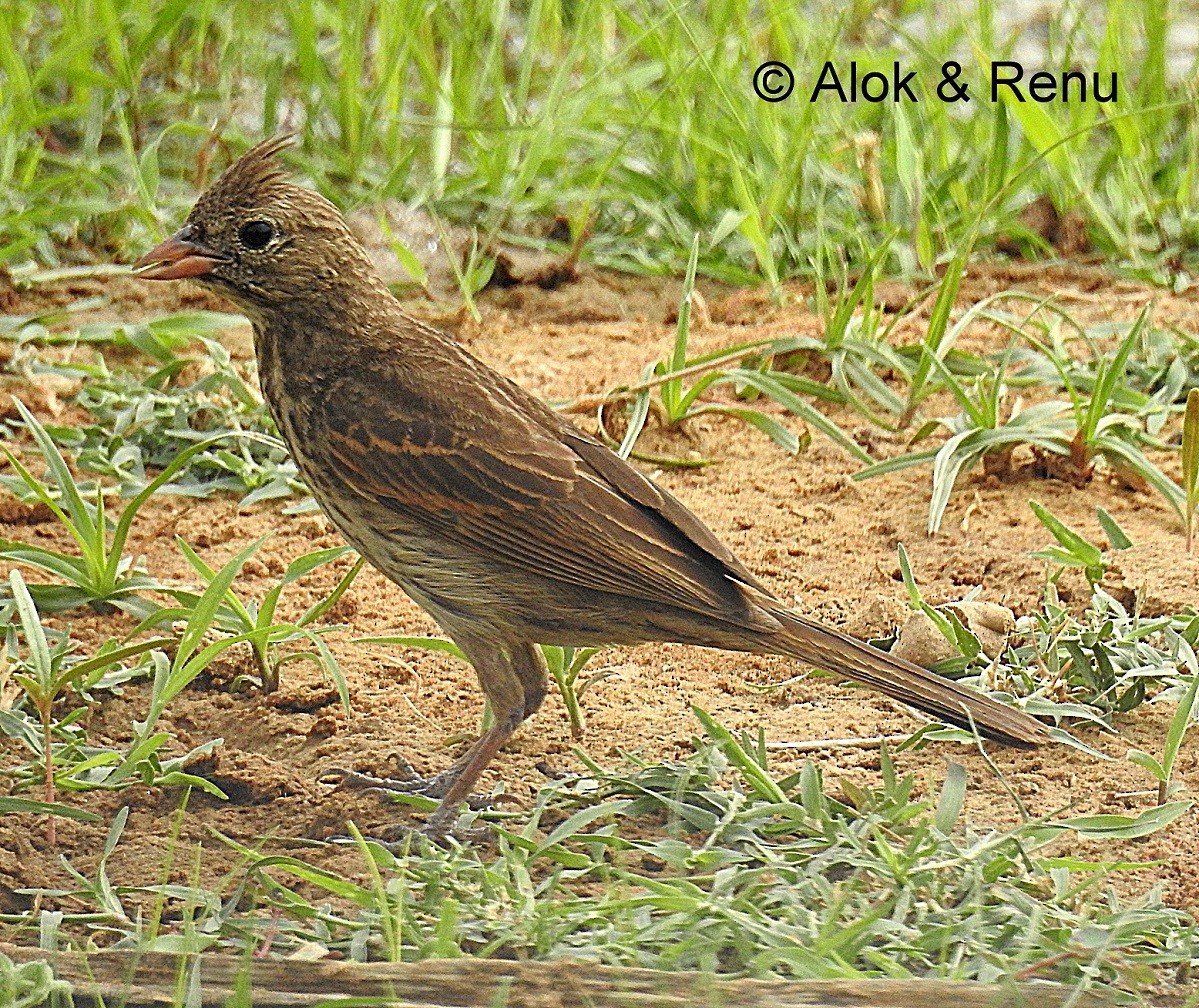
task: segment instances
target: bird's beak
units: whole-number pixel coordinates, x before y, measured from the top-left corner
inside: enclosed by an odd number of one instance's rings
[[[192,239],[192,230],[190,226],[186,226],[140,258],[133,266],[135,275],[142,279],[159,280],[169,280],[201,276],[210,273],[225,257]]]

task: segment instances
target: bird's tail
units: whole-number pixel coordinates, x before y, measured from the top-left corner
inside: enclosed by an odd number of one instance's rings
[[[946,722],[968,728],[973,723],[982,734],[1000,743],[1025,748],[1048,742],[1051,738],[1047,727],[1024,712],[991,699],[906,660],[892,655],[780,607],[769,612],[782,624],[782,629],[768,640],[772,651],[800,659],[822,669],[867,685]]]

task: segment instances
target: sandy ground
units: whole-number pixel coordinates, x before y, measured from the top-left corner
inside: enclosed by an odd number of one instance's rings
[[[925,534],[930,475],[927,466],[859,484],[848,479],[858,464],[815,432],[808,452],[789,457],[760,433],[730,419],[710,418],[652,443],[660,451],[703,453],[720,461],[707,469],[662,471],[655,476],[706,521],[770,588],[805,612],[864,636],[886,634],[906,613],[895,545],[905,543],[925,596],[935,603],[960,598],[974,585],[1020,614],[1038,607],[1044,566],[1025,554],[1049,542],[1027,505],[1034,497],[1088,536],[1101,541],[1094,506],[1110,511],[1135,541],[1109,579],[1116,587],[1140,589],[1146,612],[1175,612],[1199,602],[1199,557],[1186,557],[1178,521],[1159,498],[1100,478],[1081,488],[1055,480],[970,474],[955,491],[940,534]],[[483,700],[469,668],[441,654],[357,645],[354,637],[387,633],[434,634],[438,629],[399,589],[368,568],[331,616],[351,628],[331,640],[350,683],[354,710],[347,717],[312,665],[287,664],[281,690],[272,696],[228,692],[227,682],[250,667],[247,654],[232,651],[172,704],[162,723],[187,748],[219,736],[225,742],[200,770],[229,793],[229,802],[195,795],[184,820],[173,874],[182,882],[199,847],[202,880],[212,882],[233,864],[233,855],[210,835],[210,826],[246,843],[273,836],[268,848],[287,849],[289,838],[318,838],[343,831],[347,817],[367,831],[396,818],[395,810],[368,796],[334,791],[318,779],[332,765],[387,775],[401,756],[422,770],[437,771],[458,756],[478,731]],[[772,742],[911,732],[920,722],[901,705],[868,692],[809,678],[770,693],[754,689],[802,671],[790,662],[666,644],[607,650],[594,663],[610,673],[583,697],[588,732],[580,744],[600,764],[619,766],[621,748],[650,758],[683,756],[699,729],[688,707],[697,703],[730,729],[763,730]],[[592,275],[555,291],[519,286],[483,296],[483,322],[458,324],[458,335],[478,355],[548,400],[574,400],[631,381],[670,346],[679,284]],[[115,885],[157,881],[168,844],[164,823],[179,793],[136,786],[117,794],[96,793],[72,800],[105,816],[98,825],[61,822],[56,850],[33,817],[6,815],[0,823],[0,912],[30,905],[14,888],[68,884],[59,855],[90,872],[114,810],[130,805],[129,825],[107,868]],[[188,569],[171,538],[180,534],[214,567],[266,531],[275,535],[244,571],[241,588],[260,597],[295,555],[341,541],[321,515],[282,516],[274,505],[239,511],[235,500],[162,497],[143,510],[129,548],[159,577],[188,579]],[[1149,807],[1149,774],[1123,758],[1130,746],[1159,753],[1172,707],[1145,705],[1118,720],[1118,737],[1083,729],[1080,736],[1116,759],[1105,762],[1060,745],[1033,752],[994,750],[995,763],[1034,813],[1135,813]],[[997,265],[977,268],[963,285],[961,307],[1004,288],[1054,295],[1079,321],[1131,320],[1150,301],[1158,323],[1199,330],[1199,295],[1173,296],[1081,267]],[[1199,814],[1193,811],[1144,841],[1104,845],[1073,843],[1073,853],[1098,858],[1165,862],[1163,867],[1122,874],[1113,885],[1130,895],[1161,881],[1166,902],[1189,909],[1199,903]],[[821,331],[796,287],[778,308],[763,293],[707,290],[708,321],[693,334],[694,352],[767,336]],[[580,769],[561,700],[555,693],[494,764],[485,778],[526,803],[545,779],[541,763],[564,774]],[[900,770],[916,774],[921,792],[937,792],[948,760],[965,764],[971,782],[966,815],[978,826],[1014,824],[1019,812],[985,763],[966,746],[939,746],[896,757]],[[6,310],[20,312],[96,292],[111,296],[108,317],[141,318],[179,307],[218,306],[180,284],[151,293],[128,280],[25,294]],[[145,689],[103,699],[90,715],[91,736],[121,741],[144,711]],[[873,782],[878,772],[877,750],[830,747],[815,754],[830,781]],[[0,514],[0,536],[65,547],[62,531],[8,497]],[[285,597],[283,616],[294,615],[332,587],[348,560],[312,574]],[[832,414],[880,458],[903,451],[904,444],[844,410]],[[91,646],[128,631],[128,618],[73,614],[72,632]],[[1179,759],[1176,777],[1190,796],[1199,790],[1199,748],[1192,740]],[[357,855],[308,849],[304,856],[357,875]],[[51,398],[8,377],[0,392],[18,392],[47,416]],[[798,768],[801,758],[778,754],[772,770],[780,776]],[[1001,346],[995,333],[980,328],[970,346]],[[1083,581],[1066,576],[1063,595],[1083,600]],[[228,337],[236,354],[249,355],[247,332]],[[0,764],[23,760],[13,745],[0,745]],[[929,415],[954,412],[948,402],[929,406]],[[917,339],[916,321],[896,337]]]

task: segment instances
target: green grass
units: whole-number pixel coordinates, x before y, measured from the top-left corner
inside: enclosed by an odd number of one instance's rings
[[[338,663],[322,639],[322,634],[335,627],[321,627],[316,622],[344,595],[366,562],[358,555],[329,595],[308,607],[294,622],[279,624],[274,618],[283,590],[319,567],[355,553],[351,546],[341,546],[309,552],[291,562],[278,583],[268,591],[261,603],[239,598],[230,583],[223,603],[214,613],[210,624],[232,637],[245,637],[251,646],[258,671],[258,685],[269,693],[279,687],[280,667],[288,661],[312,660],[336,683],[344,707],[348,710],[349,703],[346,684]],[[156,613],[145,623],[156,625],[172,618],[187,617],[202,601],[203,595],[175,590],[171,594],[181,606],[167,613]],[[177,543],[207,589],[220,577],[184,540],[176,537]],[[313,645],[314,651],[286,650],[286,646],[304,640]]]
[[[884,746],[879,786],[829,785],[813,761],[785,779],[774,775],[759,743],[734,736],[697,710],[706,737],[688,759],[590,770],[542,790],[526,823],[498,823],[494,848],[483,855],[454,844],[442,849],[419,839],[390,850],[352,830],[362,870],[328,872],[313,858],[225,841],[241,858],[215,891],[193,885],[119,885],[108,875],[107,860],[120,843],[126,816],[115,817],[99,863],[87,874],[71,866],[72,888],[39,893],[45,899],[69,898],[73,908],[55,920],[51,941],[68,943],[78,930],[102,930],[123,947],[286,953],[310,942],[357,959],[415,960],[464,955],[525,959],[582,958],[612,964],[762,977],[831,978],[932,976],[1002,982],[1020,973],[1114,995],[1120,1003],[1139,1003],[1133,993],[1159,970],[1184,966],[1193,954],[1194,924],[1151,894],[1138,900],[1120,899],[1108,887],[1115,874],[1147,865],[1086,860],[1070,853],[1074,839],[1146,834],[1161,824],[1144,825],[1139,834],[1111,817],[1031,819],[1010,830],[979,829],[962,811],[969,782],[961,766],[951,765],[940,793],[918,798],[913,778],[899,773]],[[169,917],[135,912],[147,900],[170,904]],[[5,920],[32,928],[35,921],[8,916]],[[172,842],[166,858],[184,856]]]
[[[680,270],[698,232],[700,272],[740,282],[832,273],[842,259],[864,265],[889,235],[888,273],[926,272],[961,248],[987,247],[1031,198],[1047,192],[1061,210],[1080,208],[1093,244],[1110,259],[1163,282],[1186,283],[1197,241],[1197,122],[1184,87],[1166,69],[1168,17],[1149,0],[1111,0],[1087,20],[1067,4],[1051,15],[1041,66],[1051,70],[1080,66],[1121,75],[1116,105],[990,101],[985,64],[1008,54],[1016,38],[993,2],[958,9],[912,0],[898,10],[783,3],[536,0],[516,6],[489,0],[433,5],[400,0],[341,5],[322,1],[268,12],[245,2],[221,6],[16,0],[0,13],[0,259],[12,268],[134,253],[171,223],[232,152],[282,127],[299,129],[303,141],[294,163],[347,207],[399,195],[491,235],[534,228],[560,214],[589,234],[583,254],[593,262],[652,272]],[[809,102],[821,65],[829,58],[889,70],[893,60],[917,72],[918,104]],[[799,79],[791,100],[771,105],[751,89],[752,70],[765,59],[787,60]],[[934,97],[944,60],[959,58],[974,100],[949,106]]]

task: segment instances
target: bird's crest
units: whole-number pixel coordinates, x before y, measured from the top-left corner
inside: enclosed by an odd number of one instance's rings
[[[195,210],[201,212],[208,207],[253,207],[266,201],[272,193],[288,183],[289,174],[278,158],[280,152],[294,145],[295,134],[285,133],[258,143],[224,171],[196,204]]]

